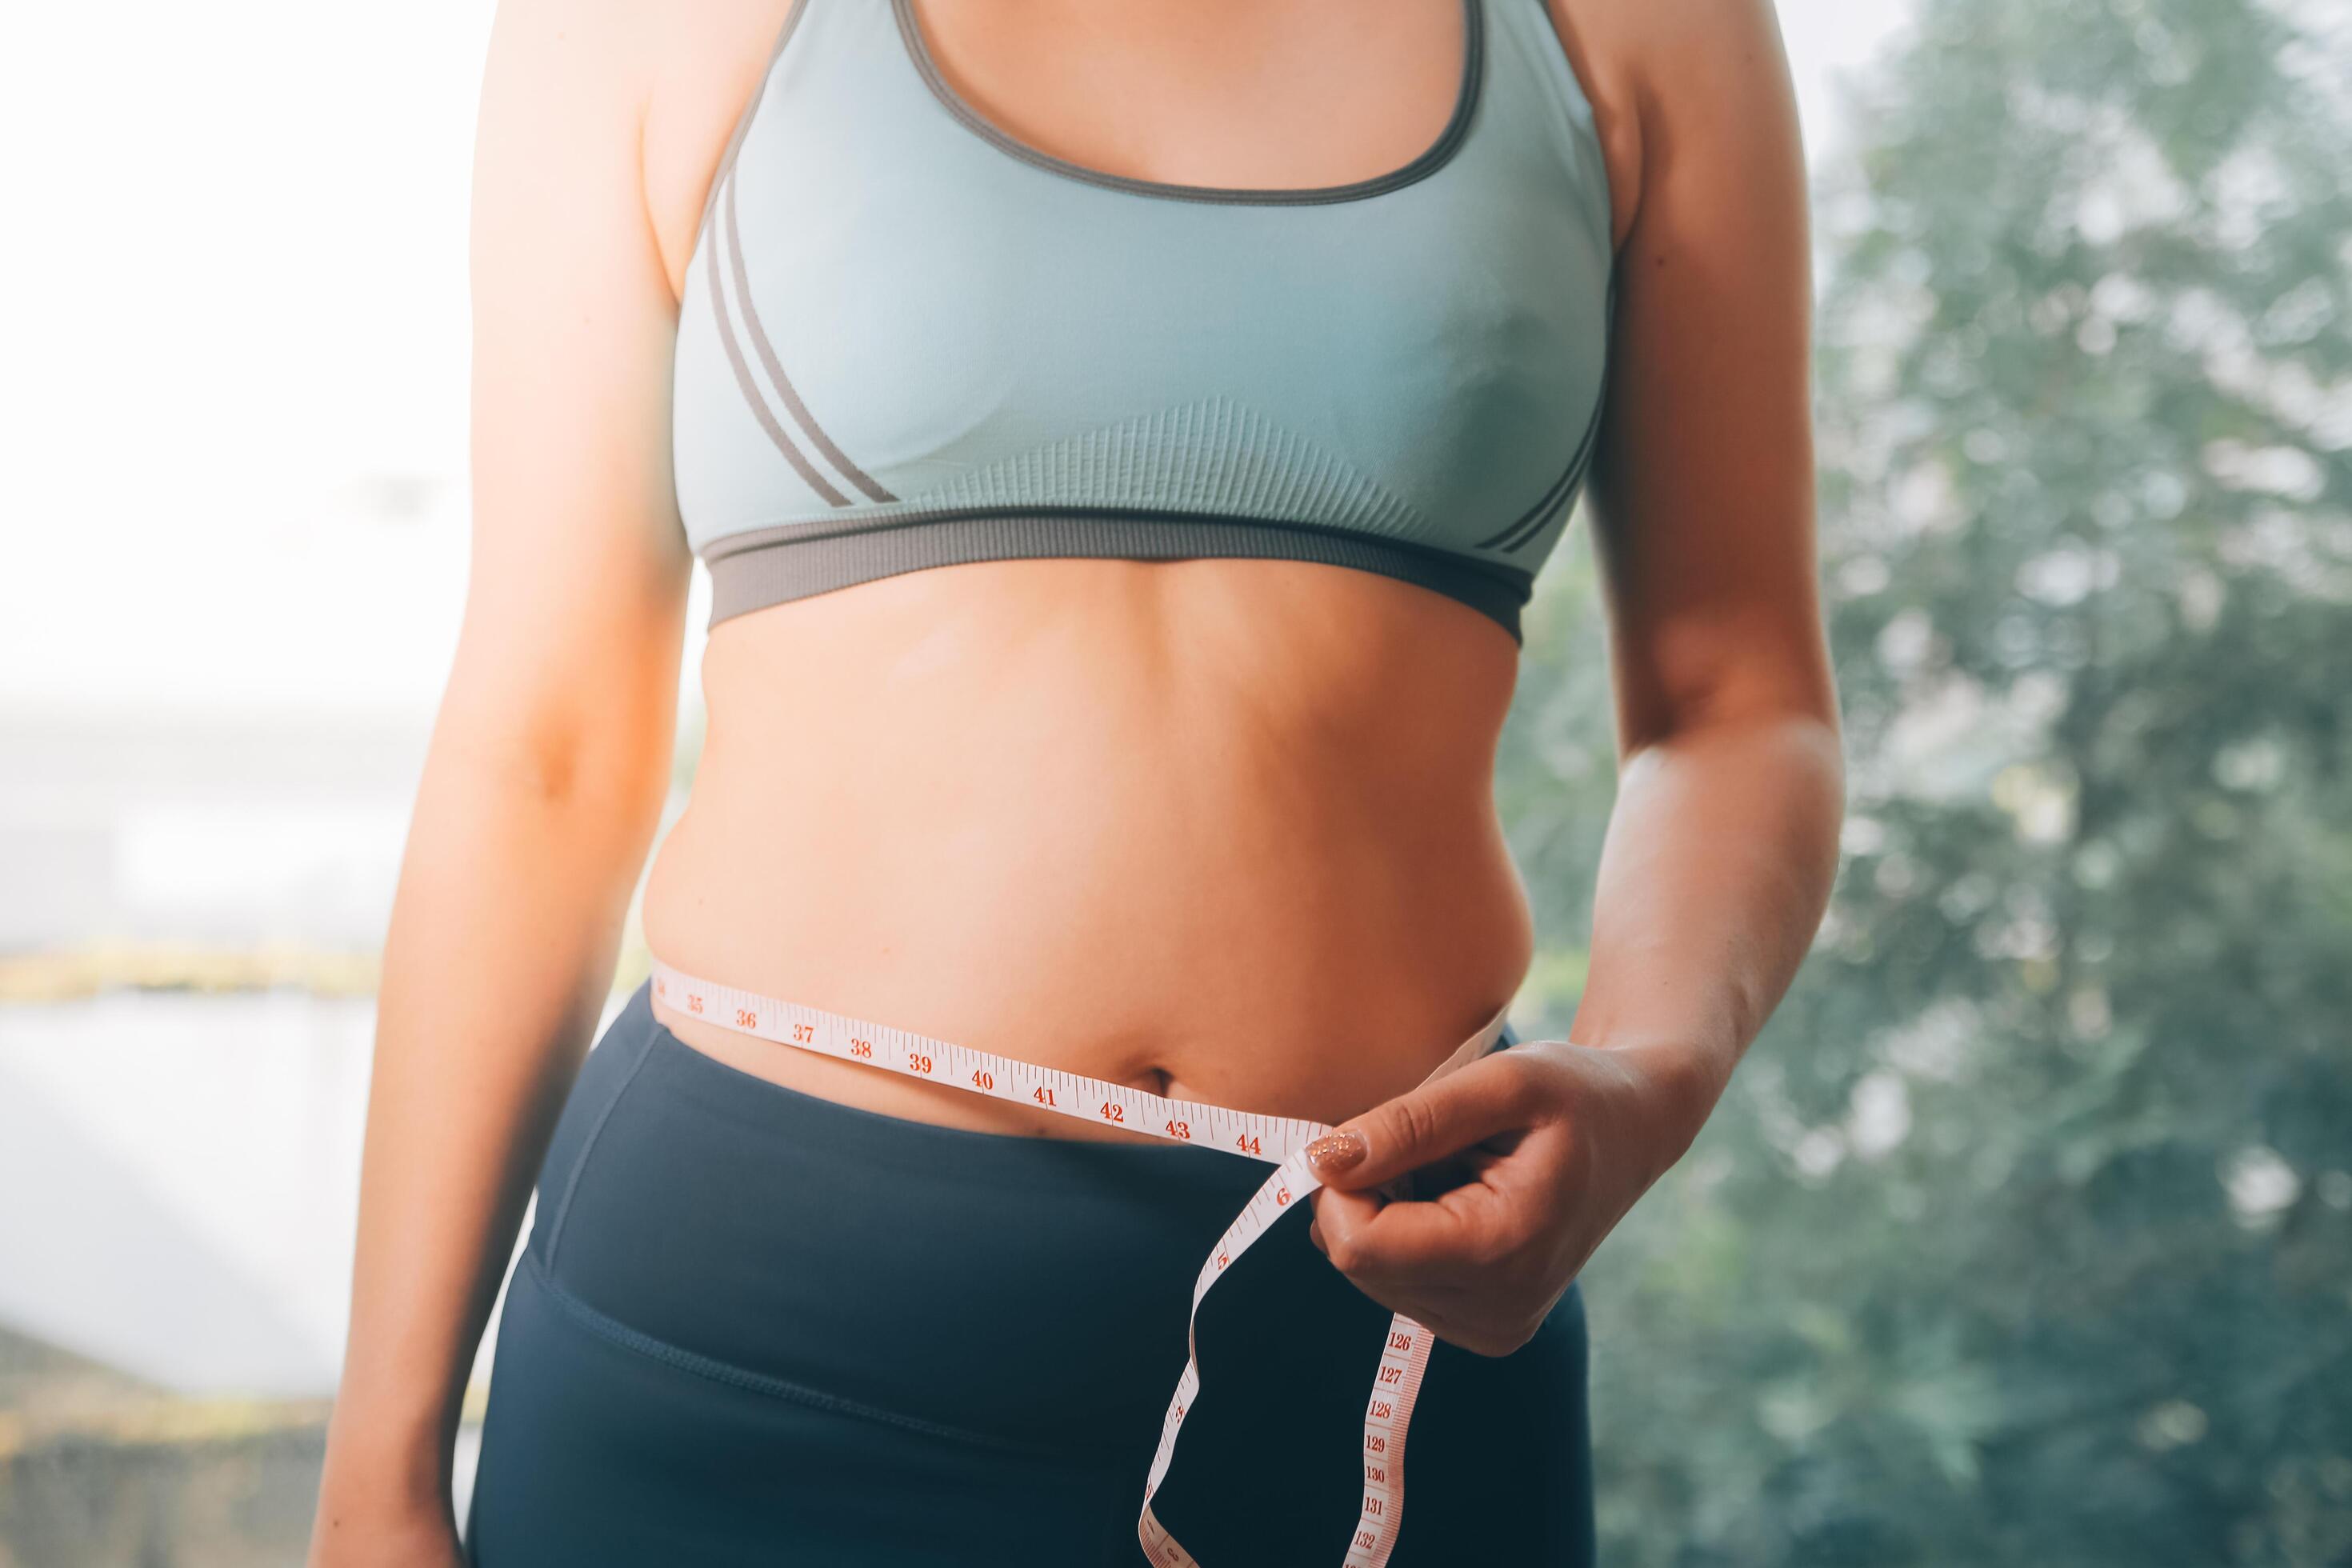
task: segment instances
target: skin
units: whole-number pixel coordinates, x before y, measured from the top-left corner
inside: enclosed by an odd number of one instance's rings
[[[1814,590],[1806,218],[1792,99],[1767,0],[1551,1],[1554,26],[1597,107],[1620,259],[1619,343],[1590,498],[1604,566],[1622,775],[1600,879],[1590,984],[1568,1041],[1531,1042],[1415,1092],[1426,1070],[1511,996],[1533,952],[1528,902],[1494,814],[1491,773],[1518,652],[1496,624],[1438,594],[1348,568],[1261,561],[985,563],[911,574],[731,619],[712,633],[702,671],[709,725],[694,797],[646,874],[644,928],[655,951],[688,972],[1155,1091],[1343,1123],[1362,1154],[1315,1197],[1318,1242],[1366,1292],[1485,1354],[1522,1344],[1612,1226],[1687,1146],[1804,953],[1828,896],[1842,793],[1835,711]],[[313,1564],[456,1563],[448,1460],[463,1386],[550,1133],[594,1026],[667,786],[689,566],[668,469],[669,354],[704,195],[783,15],[784,0],[505,0],[482,96],[474,220],[476,531],[466,620],[427,758],[384,954],[349,1352],[328,1445]],[[1458,9],[1448,0],[922,0],[929,47],[961,94],[1018,138],[1089,167],[1181,184],[1337,184],[1404,163],[1435,135],[1459,79]],[[774,1047],[656,1008],[679,1038],[747,1071],[873,1110],[1015,1134],[1136,1137]],[[1390,1203],[1370,1189],[1419,1165],[1415,1196]]]

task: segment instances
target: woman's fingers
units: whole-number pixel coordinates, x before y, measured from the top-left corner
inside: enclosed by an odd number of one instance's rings
[[[1309,1147],[1323,1184],[1312,1195],[1311,1238],[1367,1297],[1430,1327],[1440,1338],[1482,1354],[1503,1355],[1523,1344],[1589,1246],[1577,1245],[1577,1144],[1561,1063],[1528,1052],[1492,1056],[1345,1122],[1321,1148]]]
[[[1316,1222],[1321,1247],[1335,1266],[1352,1279],[1439,1279],[1486,1268],[1507,1257],[1518,1243],[1523,1228],[1512,1203],[1493,1186],[1474,1183],[1445,1191],[1429,1201],[1382,1202],[1374,1194],[1326,1188],[1316,1195]]]
[[[1311,1166],[1327,1189],[1354,1191],[1372,1187],[1465,1149],[1480,1141],[1527,1127],[1542,1110],[1532,1068],[1507,1052],[1491,1055],[1440,1079],[1420,1087],[1353,1119],[1308,1145]]]
[[[1498,1305],[1488,1292],[1447,1289],[1431,1289],[1409,1288],[1392,1280],[1357,1281],[1363,1295],[1389,1310],[1401,1313],[1433,1331],[1439,1339],[1486,1356],[1506,1355],[1526,1342],[1540,1315],[1531,1320],[1523,1313]]]

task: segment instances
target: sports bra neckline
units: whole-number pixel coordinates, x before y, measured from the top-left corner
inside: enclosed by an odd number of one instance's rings
[[[1017,138],[977,110],[946,79],[929,48],[912,0],[890,0],[897,27],[907,55],[929,90],[960,124],[983,141],[1024,163],[1063,178],[1131,195],[1171,201],[1241,205],[1331,205],[1376,197],[1412,184],[1441,169],[1461,145],[1475,115],[1484,80],[1483,0],[1460,0],[1463,17],[1461,76],[1452,113],[1433,141],[1412,160],[1387,173],[1338,184],[1297,187],[1230,187],[1157,181],[1103,171],[1052,154]]]
[[[692,262],[708,284],[681,300],[670,390],[674,479],[687,541],[709,569],[711,623],[900,574],[983,561],[1042,558],[1286,560],[1375,573],[1444,595],[1517,637],[1536,573],[1568,526],[1601,426],[1616,293],[1606,166],[1591,104],[1541,0],[1463,0],[1465,50],[1454,119],[1422,154],[1390,173],[1337,186],[1222,189],[1112,174],[1024,145],[962,103],[927,62],[910,0],[793,0],[709,191]]]

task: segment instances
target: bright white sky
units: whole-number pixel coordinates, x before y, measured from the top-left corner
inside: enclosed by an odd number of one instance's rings
[[[414,0],[389,9],[292,0],[124,1],[108,5],[14,5],[0,14],[0,185],[10,217],[0,272],[0,705],[208,709],[432,708],[447,669],[465,577],[466,223],[471,122],[491,8],[488,0]],[[1816,162],[1839,145],[1835,78],[1866,60],[1908,13],[1911,0],[1781,0],[1780,14]],[[404,518],[384,506],[388,494],[414,499]]]

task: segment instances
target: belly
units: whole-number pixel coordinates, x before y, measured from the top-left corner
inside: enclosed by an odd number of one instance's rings
[[[1492,765],[1517,660],[1511,638],[1486,618],[1426,589],[1342,568],[1279,562],[993,562],[911,574],[734,618],[714,629],[702,667],[709,730],[688,805],[655,856],[643,905],[647,944],[668,963],[709,979],[1095,1078],[1246,1109],[1338,1121],[1411,1086],[1514,994],[1532,954],[1528,907],[1492,805]],[[755,1040],[657,1005],[657,1016],[686,1043],[768,1079],[871,1110],[954,1125],[1057,1136],[1138,1137]]]

